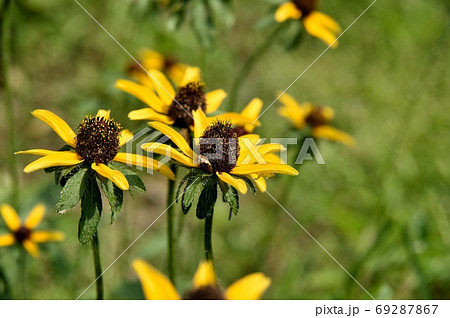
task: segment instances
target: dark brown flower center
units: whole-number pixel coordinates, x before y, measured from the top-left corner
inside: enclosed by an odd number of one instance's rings
[[[119,137],[122,127],[112,119],[107,119],[103,117],[97,117],[87,116],[78,127],[78,132],[76,138],[76,150],[79,155],[84,158],[88,164],[95,163],[101,163],[106,164],[113,160],[117,154],[119,149]]]
[[[237,127],[233,127],[235,128],[233,129],[237,136],[238,137],[240,137],[244,135],[249,134],[249,133],[245,128],[244,126],[235,126]]]
[[[194,289],[188,292],[183,299],[188,300],[223,300],[225,299],[223,294],[219,287],[215,286],[210,286],[210,285]]]
[[[16,231],[13,234],[17,242],[21,244],[22,243],[31,236],[31,230],[27,228],[24,226],[20,226],[20,228]]]
[[[196,82],[191,82],[186,85],[179,88],[177,93],[169,108],[168,115],[174,122],[174,126],[181,128],[188,128],[194,124],[192,113],[194,110],[201,109],[206,112],[206,100],[205,95],[203,90],[204,86],[202,83]]]
[[[317,9],[318,5],[318,0],[291,0],[302,13],[302,18],[306,17],[308,15],[313,11]]]
[[[240,150],[237,134],[233,129],[229,121],[224,122],[218,120],[205,130],[199,141],[200,167],[205,171],[210,173],[223,172],[230,172],[236,165]]]
[[[329,123],[329,119],[325,116],[324,109],[323,107],[318,106],[314,106],[312,110],[308,116],[306,117],[305,122],[309,124],[311,127],[315,127],[327,124]]]

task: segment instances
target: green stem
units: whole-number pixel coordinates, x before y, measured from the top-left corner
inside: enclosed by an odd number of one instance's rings
[[[173,204],[175,189],[175,180],[169,180],[167,200],[168,212],[167,210],[168,216],[168,224],[167,222],[168,230],[168,268],[169,278],[175,286],[176,267],[175,269],[175,258],[176,240],[174,228],[174,219],[175,217],[174,212],[175,204]],[[172,170],[176,175],[176,165],[172,165]]]
[[[208,214],[205,219],[205,229],[204,238],[205,256],[206,260],[210,260],[213,261],[213,255],[212,240],[212,236],[213,216],[213,212],[212,210],[211,214]]]
[[[276,37],[283,31],[286,26],[286,23],[281,23],[272,33],[253,53],[250,57],[245,63],[239,72],[236,78],[230,91],[229,103],[231,106],[231,110],[236,110],[236,103],[241,89],[248,76],[256,64],[268,50],[273,43]]]
[[[21,289],[21,294],[19,298],[20,299],[26,300],[28,298],[27,295],[27,289],[26,285],[27,277],[27,263],[26,265],[27,259],[27,251],[20,244],[19,263],[19,267],[18,265],[19,273],[18,273]]]
[[[103,281],[101,263],[100,256],[98,231],[96,231],[93,237],[92,242],[92,246],[94,263],[96,282],[96,286],[97,300],[103,300],[103,292],[104,294]]]
[[[2,85],[4,97],[5,111],[8,129],[8,140],[9,146],[7,151],[8,155],[8,163],[11,180],[11,202],[13,206],[17,206],[18,200],[17,193],[18,195],[18,177],[14,152],[16,148],[15,143],[15,139],[14,116],[11,95],[9,81],[9,68],[11,56],[11,50],[10,46],[11,38],[11,22],[12,0],[4,0],[0,15],[1,22],[0,23],[0,35],[1,41],[0,58],[1,62],[0,67],[1,71],[0,80],[0,88]]]

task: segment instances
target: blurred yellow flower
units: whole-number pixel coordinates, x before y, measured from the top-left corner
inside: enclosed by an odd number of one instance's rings
[[[15,210],[10,206],[6,204],[2,204],[0,208],[2,217],[11,233],[7,234],[0,234],[0,246],[9,246],[15,244],[21,244],[29,254],[36,258],[39,256],[39,250],[36,243],[41,243],[53,241],[62,241],[65,237],[64,233],[51,231],[36,231],[35,229],[41,221],[45,213],[45,206],[41,204],[36,205],[31,211],[23,223]]]
[[[341,31],[339,24],[331,17],[321,12],[317,11],[318,4],[318,0],[292,0],[286,2],[279,6],[275,13],[275,20],[280,23],[281,23],[289,19],[301,19],[305,29],[310,35],[320,39],[328,45],[335,49],[338,45],[337,36]]]
[[[261,184],[257,184],[258,188],[265,191],[265,181],[260,176],[275,174],[297,175],[298,171],[286,164],[267,162],[264,155],[285,150],[281,144],[274,144],[256,145],[260,139],[259,135],[250,134],[239,137],[233,130],[229,121],[224,122],[219,120],[209,125],[203,110],[195,110],[193,114],[194,118],[194,151],[180,133],[167,125],[159,122],[149,122],[150,126],[167,136],[182,151],[180,152],[168,145],[155,142],[147,143],[141,146],[146,151],[168,156],[174,160],[176,164],[187,167],[200,169],[212,175],[216,175],[219,179],[235,188],[244,195],[247,191],[247,183],[240,177],[249,177],[255,180],[261,180]],[[219,148],[223,150],[220,154],[213,153],[216,149],[216,143],[220,143]]]
[[[188,300],[256,300],[260,299],[271,283],[271,279],[267,277],[262,273],[256,273],[250,274],[240,279],[231,285],[223,292],[218,285],[212,262],[210,261],[203,261],[199,266],[193,278],[193,288],[182,298]],[[148,263],[140,259],[133,260],[133,267],[137,274],[141,283],[145,298],[148,300],[178,300],[182,299],[177,291],[175,287],[167,277]]]
[[[334,113],[333,109],[327,106],[318,106],[307,102],[299,104],[293,97],[286,93],[281,93],[280,101],[283,105],[278,110],[278,114],[288,119],[296,129],[300,130],[304,129],[308,126],[311,128],[313,137],[327,139],[340,142],[350,147],[354,147],[356,143],[353,137],[348,134],[329,125],[329,123],[334,117]]]
[[[82,163],[86,163],[98,174],[110,180],[118,187],[122,190],[129,190],[129,184],[126,178],[120,171],[110,168],[107,164],[113,161],[140,167],[151,168],[157,171],[171,179],[176,179],[173,173],[169,168],[158,161],[153,159],[138,155],[119,152],[119,148],[133,138],[133,134],[128,130],[123,130],[121,126],[110,117],[110,111],[99,110],[95,117],[87,116],[79,126],[77,135],[65,121],[50,111],[39,109],[32,112],[33,115],[43,121],[51,127],[70,148],[65,151],[55,151],[43,149],[35,149],[16,152],[16,154],[30,154],[44,156],[29,164],[24,168],[24,172],[28,173],[47,168],[61,166],[74,166]]]

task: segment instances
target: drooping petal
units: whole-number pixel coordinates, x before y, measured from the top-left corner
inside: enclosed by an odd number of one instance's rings
[[[193,158],[193,152],[191,148],[187,142],[181,134],[174,129],[165,124],[157,122],[150,122],[149,125],[163,134],[170,138],[173,143],[185,154],[189,157]]]
[[[167,177],[172,180],[175,180],[175,176],[169,167],[158,161],[148,157],[134,154],[124,153],[118,153],[114,159],[114,161],[120,162],[129,165],[137,167],[142,167],[147,169],[147,172],[156,171]]]
[[[141,148],[147,151],[147,152],[160,154],[168,157],[186,166],[190,167],[194,167],[198,166],[198,164],[194,162],[193,158],[190,158],[184,155],[169,145],[164,144],[155,142],[150,142],[152,143],[147,143],[142,145]]]
[[[267,184],[265,178],[261,176],[262,177],[256,178],[252,178],[253,181],[256,186],[261,192],[265,192],[267,188]]]
[[[340,142],[350,147],[354,147],[356,146],[356,142],[354,138],[345,132],[328,125],[323,125],[321,126],[315,127],[312,131],[312,133],[313,137],[318,138],[322,138]]]
[[[328,26],[322,24],[322,20],[315,15],[315,12],[313,12],[303,19],[303,24],[306,30],[310,35],[318,38],[332,48],[337,48],[338,44],[337,38],[336,34],[326,27]]]
[[[185,86],[190,83],[194,82],[196,83],[200,82],[200,69],[197,67],[187,67],[184,73],[183,79],[182,79],[180,83],[180,87]]]
[[[110,168],[104,164],[100,163],[99,164],[95,163],[92,163],[90,167],[102,176],[109,179],[110,180],[118,187],[122,190],[128,190],[129,188],[129,184],[126,178],[120,171],[116,170]]]
[[[271,284],[271,279],[266,276],[262,273],[253,273],[242,278],[237,281],[228,287],[225,291],[225,298],[229,300],[257,300],[261,298],[263,294]]]
[[[111,118],[110,117],[110,115],[111,111],[109,110],[100,109],[100,111],[99,109],[96,115],[96,117],[101,117],[107,119]]]
[[[163,114],[161,114],[148,107],[142,109],[131,111],[128,115],[128,117],[132,120],[147,120],[158,121],[169,125],[174,123],[174,120]]]
[[[14,244],[15,242],[15,238],[13,234],[7,233],[9,234],[4,234],[0,235],[0,246],[9,246]]]
[[[45,205],[43,204],[37,204],[31,211],[27,217],[24,222],[24,226],[28,229],[32,230],[36,228],[38,226],[42,219],[45,213]]]
[[[281,23],[289,19],[300,19],[302,15],[302,12],[298,9],[294,3],[289,1],[283,4],[278,7],[275,13],[275,20],[279,23]]]
[[[193,111],[194,125],[194,137],[198,143],[198,139],[202,136],[208,125],[208,121],[207,118],[204,113],[201,109],[198,109]]]
[[[121,80],[116,81],[115,87],[137,98],[143,102],[154,110],[159,113],[167,113],[168,104],[165,104],[152,90],[147,87],[143,85],[138,84],[132,81],[119,79]]]
[[[251,164],[238,166],[232,169],[231,174],[240,175],[256,174],[267,173],[275,173],[291,175],[293,176],[298,175],[298,171],[292,167],[288,165],[282,164]]]
[[[210,286],[215,286],[217,283],[217,279],[215,274],[214,267],[213,263],[210,261],[202,261],[199,265],[199,266],[193,278],[193,287],[196,289],[201,287]]]
[[[30,236],[30,240],[36,243],[41,243],[53,241],[61,241],[65,239],[65,234],[61,232],[45,231],[33,231]]]
[[[313,15],[315,20],[319,23],[321,24],[335,34],[339,34],[342,30],[339,24],[332,18],[328,15],[324,13],[317,11],[313,11],[311,14]]]
[[[39,249],[36,243],[35,243],[28,239],[27,239],[23,241],[22,244],[25,249],[32,257],[37,258],[39,257]]]
[[[76,165],[84,161],[84,159],[74,152],[68,151],[60,151],[56,154],[48,155],[44,157],[38,159],[29,164],[24,168],[24,172],[29,173],[34,171],[51,167],[60,166],[67,166]]]
[[[151,70],[150,69],[149,74],[154,84],[156,90],[160,99],[162,100],[164,104],[168,106],[171,104],[175,97],[175,91],[173,87],[170,83],[169,81],[164,74],[157,70]]]
[[[218,177],[223,181],[237,189],[240,193],[245,194],[247,193],[247,186],[244,180],[236,178],[225,172],[220,172],[222,173],[217,172]]]
[[[119,138],[119,147],[121,147],[127,143],[127,142],[132,140],[133,138],[133,134],[130,130],[126,129],[125,129],[121,131]]]
[[[65,121],[55,114],[47,110],[38,109],[34,111],[33,110],[32,115],[43,121],[53,129],[60,137],[64,142],[71,146],[75,148],[76,144],[76,135],[74,132]]]
[[[133,267],[136,272],[141,283],[145,298],[148,300],[179,300],[180,297],[174,286],[168,278],[163,274],[152,266],[146,262],[140,259],[135,259],[133,262]]]
[[[218,89],[209,92],[205,94],[206,104],[206,113],[209,114],[215,112],[220,106],[223,101],[227,96],[227,93],[222,89]]]
[[[1,214],[9,230],[13,232],[17,231],[20,227],[22,222],[19,216],[15,210],[10,205],[6,204],[2,204],[0,208]]]

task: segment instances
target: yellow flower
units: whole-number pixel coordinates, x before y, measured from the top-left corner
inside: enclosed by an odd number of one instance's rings
[[[275,20],[280,23],[281,23],[289,19],[294,19],[296,20],[301,19],[305,29],[310,35],[320,39],[328,45],[335,49],[338,45],[337,36],[341,31],[339,24],[334,19],[327,15],[318,11],[317,12],[318,0],[292,0],[287,2],[286,2],[279,6],[275,13]]]
[[[271,279],[267,277],[262,273],[256,273],[250,274],[240,279],[231,285],[223,292],[218,285],[212,262],[208,261],[203,261],[199,266],[193,278],[193,289],[187,293],[183,299],[194,300],[253,300],[260,299],[271,283]],[[146,262],[140,259],[133,260],[133,266],[138,276],[141,283],[145,298],[148,300],[180,300],[181,298],[176,289],[169,279],[162,273]]]
[[[247,191],[246,183],[241,177],[249,177],[255,180],[261,176],[277,173],[292,175],[297,175],[298,171],[286,164],[268,162],[263,158],[267,154],[284,150],[283,146],[276,144],[256,145],[260,139],[258,135],[250,134],[239,137],[233,130],[230,122],[217,121],[209,125],[205,115],[202,110],[193,111],[194,118],[194,136],[195,152],[189,145],[180,133],[167,125],[159,122],[150,122],[149,125],[170,138],[180,151],[173,148],[169,145],[153,142],[142,145],[143,150],[169,156],[178,164],[187,167],[200,169],[212,175],[217,175],[219,179],[235,188],[244,195]],[[221,144],[217,147],[222,149],[221,153],[213,153],[214,142]],[[265,190],[265,184],[259,188]]]
[[[41,204],[36,205],[31,211],[23,223],[15,210],[10,206],[6,204],[2,204],[0,208],[2,217],[11,233],[9,234],[0,234],[0,246],[9,246],[17,243],[23,246],[33,257],[37,258],[39,255],[39,250],[36,243],[41,243],[53,241],[62,241],[65,237],[64,233],[60,232],[46,231],[36,231],[35,229],[41,221],[45,213],[45,206]]]
[[[278,109],[278,113],[289,120],[297,130],[301,130],[308,126],[311,128],[313,137],[327,139],[340,142],[348,146],[353,147],[356,145],[355,139],[348,134],[329,125],[329,123],[334,117],[334,110],[327,106],[317,106],[307,102],[299,104],[293,97],[286,93],[281,95],[280,100],[283,106]]]
[[[166,56],[156,51],[148,49],[143,49],[139,52],[138,59],[141,66],[135,63],[133,63],[129,66],[127,70],[131,76],[142,84],[150,88],[154,89],[154,86],[146,71],[144,70],[150,70],[155,69],[163,72],[167,74],[170,79],[177,85],[182,81],[185,71],[188,65],[177,62],[173,57]]]
[[[217,110],[226,96],[226,92],[221,89],[214,90],[204,94],[204,84],[200,79],[200,70],[196,67],[188,67],[185,72],[182,80],[176,91],[167,78],[158,70],[149,70],[156,93],[151,89],[147,87],[128,80],[118,80],[115,85],[119,89],[134,96],[150,107],[148,107],[130,112],[128,116],[132,120],[153,120],[172,125],[181,128],[189,128],[193,126],[192,111],[198,109],[202,110],[209,114]]]
[[[122,190],[129,190],[129,184],[125,176],[120,171],[109,168],[107,164],[113,161],[146,168],[151,168],[172,179],[175,179],[173,172],[166,166],[159,162],[150,158],[138,155],[119,152],[119,148],[133,138],[133,134],[128,130],[122,130],[122,127],[112,119],[110,119],[110,111],[99,110],[95,117],[87,116],[79,126],[77,135],[65,121],[50,111],[39,109],[32,112],[33,115],[43,121],[51,127],[70,148],[70,150],[64,151],[56,151],[41,149],[35,149],[16,152],[16,154],[29,154],[43,156],[24,167],[24,172],[28,173],[47,168],[61,166],[74,166],[83,163],[87,164],[100,175],[111,180],[114,184]]]

